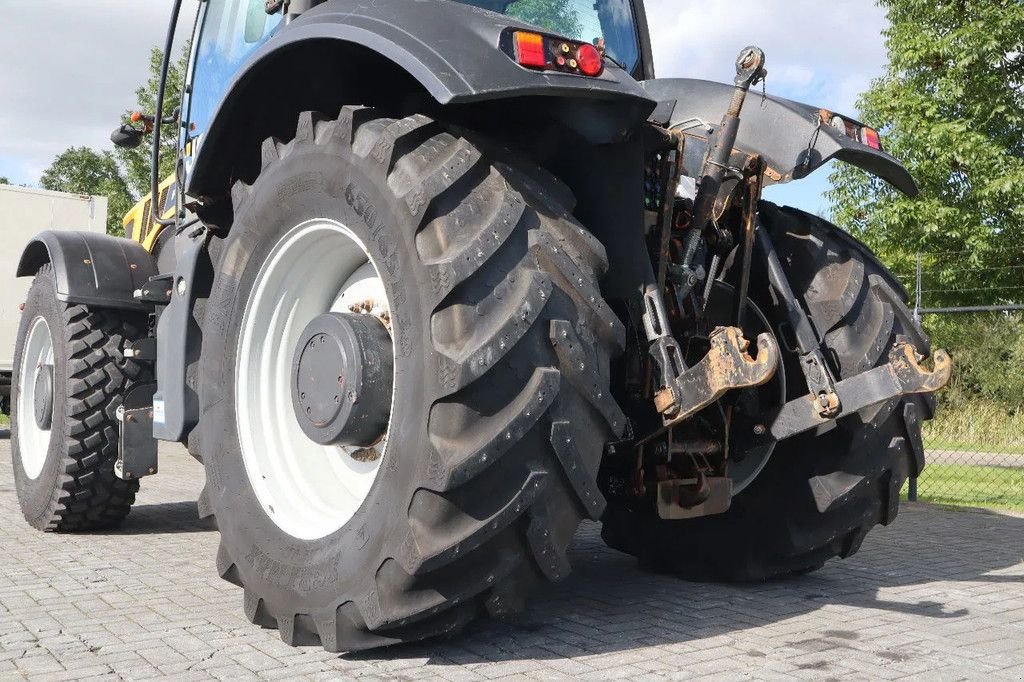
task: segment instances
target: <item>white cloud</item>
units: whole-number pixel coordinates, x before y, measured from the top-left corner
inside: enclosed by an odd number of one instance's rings
[[[882,32],[886,25],[884,12],[870,0],[844,0],[828,3],[805,0],[715,0],[700,2],[685,0],[647,0],[646,4],[658,77],[691,77],[730,82],[734,74],[734,58],[745,45],[755,44],[765,49],[769,74],[767,87],[770,92],[837,110],[853,112],[856,98],[885,67],[886,57]]]
[[[788,64],[780,68],[776,68],[772,74],[773,80],[777,83],[784,83],[791,88],[807,88],[814,82],[816,75],[814,69],[800,65]]]
[[[35,183],[53,157],[71,145],[110,149],[109,133],[117,126],[121,113],[135,104],[134,90],[148,77],[150,49],[164,44],[172,0],[33,0],[29,2],[0,0],[4,10],[0,28],[0,175],[9,175],[12,182]],[[179,23],[179,34],[189,34],[198,0],[184,0],[182,12],[190,18]]]

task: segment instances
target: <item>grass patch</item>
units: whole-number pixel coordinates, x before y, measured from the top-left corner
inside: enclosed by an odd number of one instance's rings
[[[5,428],[9,427],[9,416],[0,413],[0,427]]]
[[[931,437],[925,436],[926,451],[970,452],[975,453],[989,453],[1024,457],[1024,448],[989,443],[952,440],[940,437]]]
[[[934,419],[923,424],[922,433],[926,449],[970,451],[979,452],[1024,453],[1024,411],[1010,410],[993,400],[977,398],[971,400],[951,399],[940,392],[938,408]]]
[[[955,465],[951,464],[928,464],[918,480],[918,500],[948,505],[984,507],[1024,512],[1024,468]],[[906,499],[907,486],[905,485],[901,495]]]

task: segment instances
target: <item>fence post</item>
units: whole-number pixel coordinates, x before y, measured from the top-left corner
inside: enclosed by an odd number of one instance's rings
[[[916,259],[915,288],[915,303],[913,313],[913,319],[915,324],[920,325],[921,321],[922,279],[922,255],[918,253]],[[917,501],[917,475],[911,476],[908,482],[908,501]]]
[[[913,319],[916,324],[920,324],[921,320],[921,311],[922,265],[922,257],[919,252],[916,257],[915,293],[915,303],[913,313]]]

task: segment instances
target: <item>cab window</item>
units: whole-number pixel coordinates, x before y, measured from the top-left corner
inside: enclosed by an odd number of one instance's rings
[[[244,61],[258,48],[271,37],[281,24],[281,14],[266,15],[265,0],[208,0],[196,34],[192,60],[192,93],[187,104],[190,137],[195,138],[203,134],[228,86]]]

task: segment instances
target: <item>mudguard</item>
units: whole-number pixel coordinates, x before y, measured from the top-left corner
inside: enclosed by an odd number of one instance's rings
[[[736,145],[738,155],[760,154],[769,166],[765,184],[780,184],[804,177],[831,160],[838,159],[878,176],[909,196],[915,196],[919,193],[915,181],[903,165],[889,154],[860,143],[822,122],[821,109],[781,98],[751,93],[743,110]],[[687,144],[686,165],[688,175],[696,176],[701,166],[709,126],[717,126],[733,95],[734,86],[695,79],[656,79],[642,82],[642,86],[651,98],[662,102],[656,113],[664,123],[685,133],[695,144]],[[844,116],[850,122],[860,124]]]
[[[653,109],[639,83],[624,71],[610,64],[599,78],[591,78],[554,72],[540,72],[526,69],[513,62],[499,47],[500,35],[510,27],[537,30],[534,26],[495,12],[446,0],[375,0],[369,1],[331,0],[305,13],[278,33],[264,48],[264,53],[305,40],[327,38],[347,41],[368,47],[403,67],[442,104],[457,104],[490,99],[532,95],[585,97],[591,99],[629,99]]]
[[[56,231],[40,232],[23,250],[16,272],[17,277],[34,276],[45,263],[51,262],[56,283],[57,299],[67,303],[142,311],[150,309],[134,298],[134,292],[142,287],[157,272],[152,257],[141,245],[130,240],[92,232]]]
[[[516,64],[500,48],[501,35],[509,28],[536,28],[497,13],[446,0],[329,0],[281,26],[235,70],[216,108],[191,119],[197,148],[186,192],[193,195],[207,186],[207,175],[216,164],[218,140],[228,135],[237,122],[232,106],[251,84],[274,89],[261,76],[275,56],[310,41],[339,41],[369,49],[405,70],[441,105],[460,105],[492,100],[535,96],[587,101],[586,116],[575,116],[580,121],[607,119],[606,129],[620,135],[645,120],[656,105],[632,75],[610,63],[600,77],[592,78],[570,74],[532,71]],[[638,73],[650,73],[649,56],[642,51]]]

